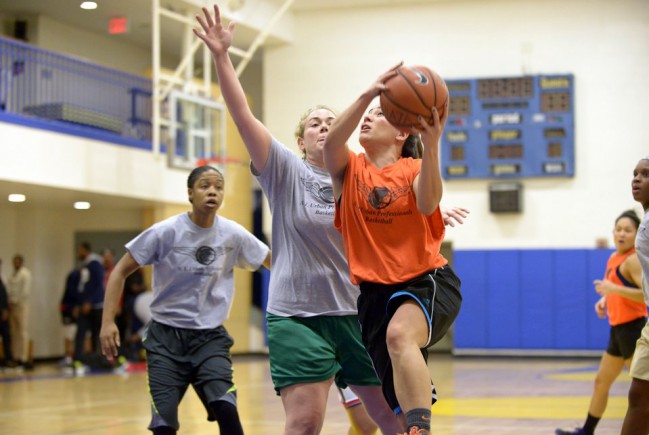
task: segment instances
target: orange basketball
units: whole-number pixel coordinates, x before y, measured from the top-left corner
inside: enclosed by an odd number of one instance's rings
[[[408,128],[412,126],[419,126],[418,116],[422,116],[429,124],[433,124],[432,108],[436,106],[440,119],[447,110],[449,100],[448,89],[444,80],[434,71],[424,66],[402,66],[397,70],[397,74],[386,81],[386,89],[380,94],[380,104],[384,115],[391,124],[398,128]]]

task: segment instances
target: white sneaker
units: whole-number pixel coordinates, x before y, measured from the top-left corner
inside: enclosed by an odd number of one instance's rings
[[[90,372],[90,367],[84,364],[80,361],[74,361],[73,365],[74,373],[77,376],[82,376]]]
[[[59,364],[58,362],[59,367],[63,367],[72,366],[74,361],[73,360],[70,356],[65,356],[64,358],[59,361]]]

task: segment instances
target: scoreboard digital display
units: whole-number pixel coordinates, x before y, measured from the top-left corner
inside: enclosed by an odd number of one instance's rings
[[[517,77],[456,80],[446,80],[450,95],[449,114],[441,144],[442,170],[444,179],[495,178],[549,177],[574,177],[574,77],[570,74],[556,75],[541,75]]]

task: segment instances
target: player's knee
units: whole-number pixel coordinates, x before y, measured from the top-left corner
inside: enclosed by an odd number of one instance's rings
[[[291,433],[302,434],[310,434],[319,433],[321,427],[321,423],[315,418],[310,418],[307,417],[298,419],[286,423],[287,431],[290,431]]]
[[[217,400],[209,404],[210,409],[219,426],[221,434],[230,435],[243,435],[243,431],[238,413],[237,406],[230,401],[224,400]]]
[[[649,408],[649,394],[647,394],[649,391],[649,381],[645,381],[634,379],[629,390],[628,397],[629,407],[645,408]]]
[[[404,324],[399,322],[390,322],[386,332],[386,342],[388,349],[390,353],[399,352],[403,348],[409,343],[409,337]]]

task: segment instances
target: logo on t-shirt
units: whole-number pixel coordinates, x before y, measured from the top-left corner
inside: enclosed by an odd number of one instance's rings
[[[326,186],[322,187],[316,182],[312,182],[305,179],[301,177],[300,179],[302,183],[306,188],[307,191],[314,197],[326,203],[330,204],[334,204],[334,197],[333,190],[331,186]]]
[[[395,189],[390,189],[386,187],[382,187],[378,186],[374,187],[364,184],[361,180],[357,178],[358,191],[364,195],[371,206],[375,209],[382,209],[387,207],[399,198],[409,193],[411,189],[411,186],[399,187]]]
[[[231,247],[219,247],[213,248],[209,246],[202,246],[198,248],[180,247],[174,247],[173,251],[181,254],[189,256],[194,257],[196,261],[200,264],[205,266],[211,264],[219,257],[223,255],[228,251],[232,249]]]

